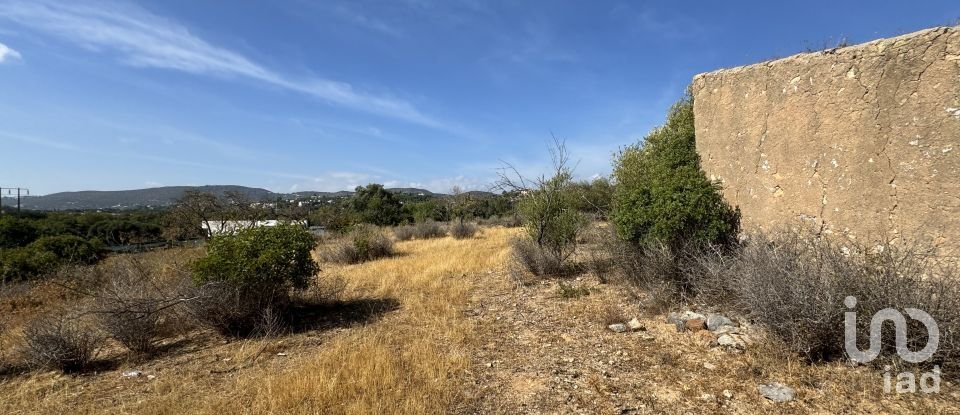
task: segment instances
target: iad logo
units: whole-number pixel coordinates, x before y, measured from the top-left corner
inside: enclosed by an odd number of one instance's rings
[[[937,350],[939,343],[939,329],[935,320],[927,313],[921,310],[909,307],[904,310],[909,317],[922,323],[928,332],[928,342],[921,351],[914,352],[909,349],[907,343],[908,332],[906,319],[902,313],[895,309],[886,308],[873,315],[870,325],[869,349],[862,352],[857,346],[856,320],[858,314],[854,311],[845,312],[845,349],[852,361],[860,363],[867,363],[877,358],[881,352],[882,342],[882,326],[885,321],[890,321],[894,323],[897,354],[904,360],[911,363],[919,363],[929,360]],[[922,374],[919,382],[920,390],[925,393],[938,393],[940,384],[940,367],[935,365],[933,371]],[[916,393],[917,385],[915,375],[911,372],[903,372],[897,375],[896,393]],[[886,366],[884,376],[884,392],[891,393],[891,380],[890,367]],[[856,297],[848,296],[843,302],[848,309],[855,309],[857,302]]]

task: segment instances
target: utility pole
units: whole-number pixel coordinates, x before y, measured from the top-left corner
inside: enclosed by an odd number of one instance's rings
[[[29,196],[29,189],[25,188],[16,187],[12,188],[8,188],[0,187],[0,213],[2,213],[2,194],[5,189],[8,195],[12,195],[12,193],[15,189],[17,196],[17,216],[20,217],[21,207],[21,197],[23,192],[25,196]]]

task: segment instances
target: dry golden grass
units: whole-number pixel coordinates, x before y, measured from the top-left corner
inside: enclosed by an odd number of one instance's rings
[[[843,362],[809,365],[760,333],[745,353],[732,353],[710,345],[708,332],[680,333],[663,322],[663,314],[642,311],[621,285],[601,283],[598,277],[587,274],[565,283],[590,289],[589,295],[564,298],[558,294],[556,280],[542,280],[518,289],[506,269],[509,241],[520,229],[486,228],[477,238],[462,240],[447,238],[399,242],[395,257],[354,265],[321,264],[319,292],[339,291],[339,302],[317,309],[337,318],[275,338],[228,341],[204,329],[165,342],[160,355],[148,361],[132,359],[114,345],[103,352],[104,365],[98,372],[72,376],[52,372],[5,375],[0,369],[0,414],[64,413],[171,414],[307,414],[580,413],[617,413],[630,408],[637,413],[958,413],[960,397],[953,382],[946,380],[939,395],[889,395],[882,393],[881,373],[872,369],[847,367]],[[53,284],[39,284],[17,292],[0,293],[0,307],[9,330],[0,334],[1,357],[9,356],[21,324],[36,315],[83,300]],[[174,250],[142,255],[165,281],[182,277],[182,263],[199,252]],[[797,400],[784,404],[769,403],[756,392],[756,385],[777,380],[797,388]],[[605,324],[637,317],[647,329],[642,333],[612,333]],[[156,378],[123,379],[121,371],[137,369]]]
[[[502,266],[507,258],[507,240],[517,231],[493,227],[474,239],[456,240],[449,238],[403,242],[397,245],[398,256],[357,265],[322,264],[320,279],[339,277],[345,282],[340,301],[349,304],[365,304],[363,300],[396,300],[398,308],[364,324],[298,333],[274,339],[257,339],[227,343],[206,332],[198,332],[173,341],[169,352],[149,362],[126,362],[116,355],[106,356],[121,363],[102,372],[73,377],[50,373],[34,373],[0,380],[0,413],[64,413],[212,414],[239,413],[369,414],[374,413],[433,414],[446,412],[464,396],[459,378],[470,363],[471,322],[464,316],[463,307],[483,274]],[[136,368],[157,378],[122,379],[121,371]]]

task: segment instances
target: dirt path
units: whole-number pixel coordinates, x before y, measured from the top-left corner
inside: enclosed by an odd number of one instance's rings
[[[486,289],[475,293],[466,312],[477,325],[477,344],[466,388],[473,391],[473,400],[462,405],[460,413],[545,414],[594,414],[823,413],[905,413],[909,412],[956,413],[957,393],[948,385],[938,397],[882,395],[882,373],[863,369],[850,369],[839,364],[809,366],[764,344],[750,345],[745,353],[717,348],[709,331],[678,333],[673,325],[666,324],[662,315],[642,314],[637,303],[619,285],[603,284],[591,276],[565,282],[570,286],[589,289],[590,294],[575,298],[561,298],[556,280],[548,280],[517,289],[506,273],[489,273]],[[778,380],[797,389],[797,399],[776,405],[758,394],[757,385]],[[646,330],[616,334],[606,327],[611,319],[627,320],[637,316]]]

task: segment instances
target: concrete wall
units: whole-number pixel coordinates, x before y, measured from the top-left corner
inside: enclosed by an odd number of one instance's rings
[[[694,81],[697,148],[707,175],[722,182],[726,199],[742,209],[745,230],[798,227],[803,223],[825,234],[840,234],[868,243],[886,238],[895,243],[919,239],[941,246],[945,254],[960,255],[960,28],[938,28],[840,49],[798,55],[779,60],[698,75]]]

